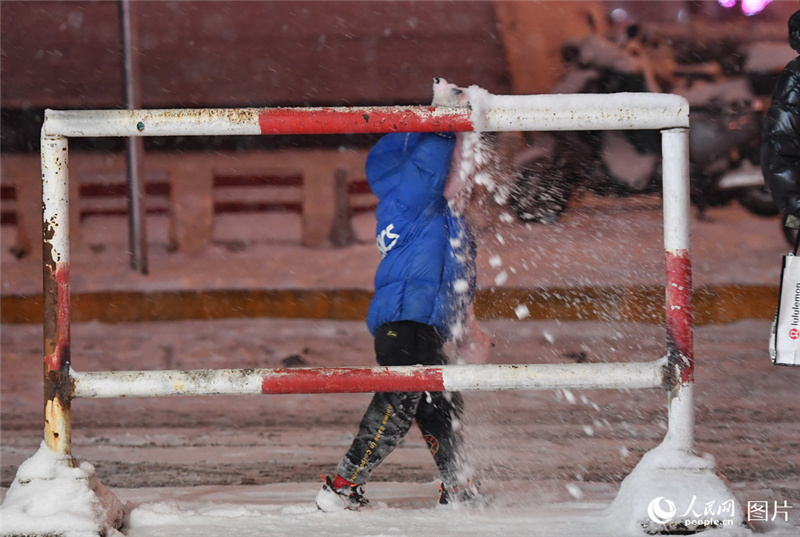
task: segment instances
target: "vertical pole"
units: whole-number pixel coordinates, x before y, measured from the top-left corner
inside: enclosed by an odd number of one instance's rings
[[[44,441],[50,449],[71,464],[71,415],[72,383],[70,377],[70,356],[69,225],[68,140],[63,137],[42,135],[41,156],[43,191],[43,327],[44,349]]]
[[[667,373],[666,377],[669,391],[669,427],[667,437],[677,447],[687,452],[693,451],[694,435],[693,384],[694,380],[692,289],[691,266],[689,252],[690,194],[689,143],[688,128],[666,129],[662,134],[664,206],[664,230],[667,280],[666,291],[666,324],[668,355]]]
[[[148,273],[148,263],[146,233],[146,208],[145,203],[146,185],[142,177],[143,141],[142,137],[128,137],[127,142],[127,172],[130,256],[131,268],[144,274]],[[138,38],[136,18],[132,10],[132,0],[120,0],[120,21],[124,69],[123,70],[123,82],[125,90],[125,104],[128,109],[141,109],[140,81],[138,55]]]

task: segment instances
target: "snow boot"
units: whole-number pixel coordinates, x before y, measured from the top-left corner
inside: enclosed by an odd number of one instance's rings
[[[439,483],[439,499],[438,503],[441,505],[446,505],[470,507],[480,507],[485,506],[488,502],[486,496],[479,492],[477,484],[473,479],[469,479],[466,484],[453,486],[446,486],[442,483]]]
[[[320,476],[323,479],[324,483],[316,498],[316,505],[318,509],[324,512],[331,512],[347,510],[359,510],[368,506],[369,502],[364,496],[362,487],[359,485],[350,485],[338,488],[334,488],[333,483],[330,477]]]

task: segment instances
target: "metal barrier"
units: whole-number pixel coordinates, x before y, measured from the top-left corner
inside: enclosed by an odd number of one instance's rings
[[[470,109],[439,106],[157,110],[46,111],[41,137],[43,192],[45,445],[66,460],[71,460],[71,402],[74,398],[105,397],[290,393],[595,388],[621,389],[662,387],[668,392],[669,420],[667,439],[687,453],[692,451],[694,420],[692,399],[693,365],[691,269],[689,255],[689,106],[685,99],[674,95],[652,94],[496,96],[487,94]],[[666,262],[666,358],[645,363],[490,365],[410,367],[109,372],[82,373],[72,370],[70,352],[70,283],[68,167],[68,137],[77,137],[436,132],[570,130],[620,130],[624,129],[656,129],[662,132],[664,227]]]

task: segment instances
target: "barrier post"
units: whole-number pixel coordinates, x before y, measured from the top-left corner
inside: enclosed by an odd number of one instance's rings
[[[72,465],[71,446],[70,314],[69,239],[68,144],[66,136],[43,135],[41,144],[43,193],[43,326],[44,354],[44,441],[51,450]]]
[[[689,253],[690,190],[689,173],[689,129],[669,129],[662,132],[663,162],[662,166],[664,235],[666,276],[666,326],[668,369],[666,374],[669,404],[668,436],[675,446],[686,452],[692,452],[694,440],[693,385],[694,379],[692,285],[691,265]]]
[[[623,481],[615,498],[608,510],[609,515],[624,520],[631,530],[652,534],[695,533],[718,526],[743,524],[742,508],[732,492],[717,474],[713,462],[694,453],[694,428],[695,422],[693,402],[694,381],[692,283],[689,250],[690,195],[689,154],[689,132],[686,127],[662,130],[662,157],[663,206],[666,283],[666,306],[665,317],[667,344],[667,360],[663,377],[668,399],[668,430],[661,445],[647,452]],[[711,509],[710,514],[698,515],[692,509],[696,505]]]

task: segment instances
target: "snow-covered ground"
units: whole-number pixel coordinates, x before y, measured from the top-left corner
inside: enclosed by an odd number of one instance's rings
[[[363,513],[321,514],[312,506],[321,473],[330,473],[351,439],[369,394],[194,397],[78,400],[73,403],[73,454],[83,465],[87,484],[91,473],[121,501],[126,521],[122,531],[129,536],[308,535],[467,535],[618,536],[642,534],[611,506],[623,481],[645,455],[661,444],[666,431],[667,401],[661,390],[559,390],[465,393],[471,456],[492,504],[480,511],[437,508],[433,465],[422,438],[415,432],[374,474],[365,492],[381,508]],[[708,535],[800,535],[800,369],[771,366],[765,349],[769,321],[756,319],[727,324],[699,326],[696,331],[696,452],[713,463],[741,507],[764,505],[775,520],[715,530]],[[282,224],[254,227],[250,221],[222,222],[215,231],[217,243],[203,256],[189,260],[166,251],[164,220],[152,221],[151,276],[132,275],[127,269],[124,226],[118,221],[87,222],[85,240],[73,254],[73,290],[302,287],[369,288],[376,260],[369,219],[356,222],[363,243],[343,249],[306,250],[295,244],[300,231],[290,214]],[[123,324],[79,323],[72,327],[72,364],[78,370],[178,369],[301,366],[373,365],[372,342],[363,322],[260,318]],[[482,286],[651,284],[663,278],[663,250],[657,197],[630,199],[581,200],[556,226],[517,229],[493,244],[502,265],[482,251]],[[656,360],[665,354],[664,327],[630,322],[492,321],[482,323],[496,337],[491,363],[554,363]],[[785,246],[775,219],[758,219],[735,205],[711,210],[709,220],[691,222],[695,283],[775,284]],[[37,454],[42,438],[41,325],[2,325],[0,420],[3,496],[23,462]],[[32,261],[12,259],[3,248],[3,292],[26,293],[41,287],[41,269]],[[32,465],[34,474],[54,471],[45,459]],[[5,503],[0,535],[17,505]],[[626,497],[651,493],[636,484]],[[244,247],[228,248],[230,241],[245,238]],[[672,498],[680,507],[693,498]]]
[[[76,400],[73,405],[73,452],[80,461],[93,465],[99,479],[124,503],[126,535],[335,535],[482,535],[512,532],[524,535],[635,535],[629,521],[607,510],[622,483],[644,454],[661,444],[666,428],[666,398],[660,390],[614,391],[560,391],[466,392],[470,450],[492,504],[482,510],[468,512],[436,508],[435,470],[420,435],[414,432],[375,474],[365,490],[372,501],[386,506],[372,512],[325,515],[314,511],[313,499],[320,484],[318,474],[331,472],[348,444],[369,396],[365,394],[299,395],[149,399]],[[763,346],[767,321],[743,321],[736,324],[700,327],[697,331],[697,449],[713,459],[742,508],[751,502],[793,506],[783,510],[792,525],[771,527],[771,535],[797,535],[800,527],[800,430],[798,426],[800,371],[770,365]],[[275,366],[293,355],[309,366],[371,365],[370,339],[361,322],[250,319],[106,325],[98,322],[73,326],[73,354],[84,370]],[[531,321],[491,321],[484,324],[496,337],[493,363],[566,363],[580,358],[591,362],[644,360],[657,357],[663,348],[663,331],[659,326],[630,323]],[[32,456],[41,443],[38,326],[12,325],[3,327],[3,424],[2,459],[4,481],[13,478],[19,464]],[[747,535],[752,531],[737,527],[718,530],[717,535]]]

